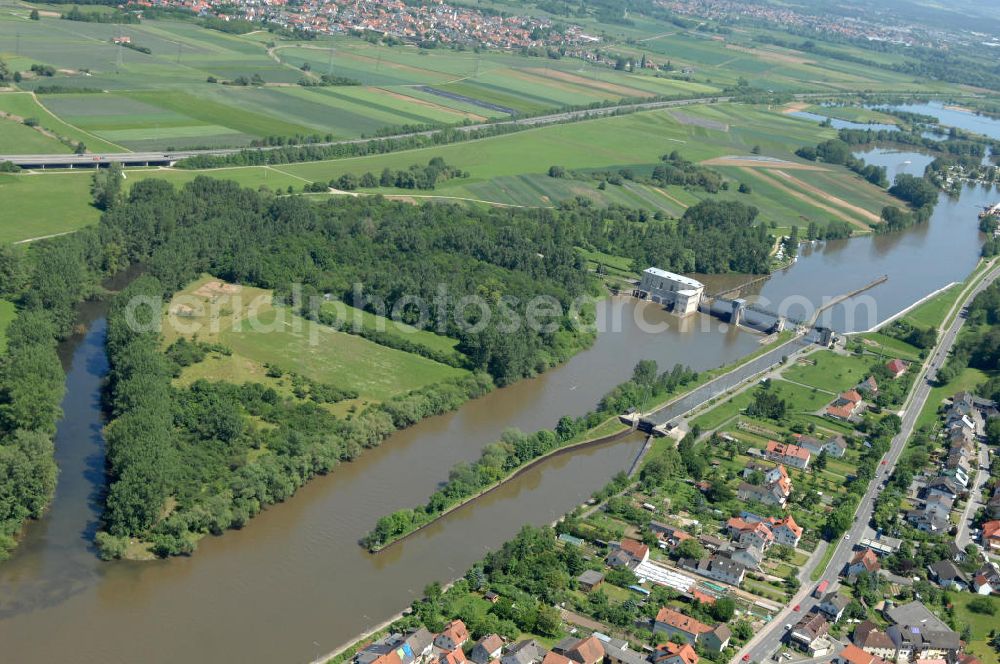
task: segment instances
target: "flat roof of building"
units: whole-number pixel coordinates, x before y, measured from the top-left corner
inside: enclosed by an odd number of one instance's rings
[[[700,289],[704,288],[704,284],[688,277],[667,271],[655,267],[651,267],[644,270],[644,273],[663,278],[690,286],[696,289]]]

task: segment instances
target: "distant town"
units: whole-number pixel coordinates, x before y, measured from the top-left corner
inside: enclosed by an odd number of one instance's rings
[[[138,0],[139,7],[162,7],[183,8],[204,16],[214,16],[224,20],[263,21],[290,29],[311,33],[334,35],[355,32],[370,32],[411,42],[516,49],[535,47],[559,47],[599,42],[601,38],[585,34],[580,26],[569,24],[557,24],[548,19],[521,15],[512,16],[484,12],[439,1],[415,4],[394,0],[335,1],[307,0],[293,3],[286,0],[270,0],[263,2],[248,0]]]

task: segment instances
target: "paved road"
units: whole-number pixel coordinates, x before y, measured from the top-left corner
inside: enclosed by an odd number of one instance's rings
[[[797,336],[723,375],[716,378],[643,417],[643,422],[650,423],[654,426],[659,426],[671,421],[716,397],[738,386],[745,381],[780,363],[783,356],[791,356],[796,352],[812,344],[812,333],[801,336]]]
[[[990,476],[989,468],[990,462],[987,445],[979,444],[978,466],[983,470],[977,470],[976,477],[969,489],[969,498],[964,511],[959,521],[956,537],[957,546],[964,549],[973,539],[970,534],[970,523],[978,510],[986,506],[983,496],[983,489]]]
[[[869,523],[881,482],[892,472],[908,439],[912,434],[918,417],[928,399],[936,374],[946,359],[965,321],[964,316],[958,315],[942,336],[935,350],[919,376],[901,415],[902,425],[900,433],[892,439],[889,452],[859,504],[855,521],[844,538],[835,543],[836,548],[820,580],[828,580],[831,587],[835,585],[841,572],[853,554],[854,543],[874,535]],[[736,655],[735,661],[739,661],[748,653],[750,662],[763,662],[779,647],[785,632],[785,625],[796,622],[800,616],[812,609],[817,600],[810,595],[817,584],[810,581],[810,575],[824,551],[818,550],[799,574],[803,585],[788,606],[781,612]],[[963,309],[983,290],[1000,275],[1000,267],[994,267],[967,296],[962,305]],[[800,606],[800,612],[793,611],[794,606]]]
[[[48,154],[0,154],[0,162],[9,161],[23,167],[35,168],[76,166],[81,167],[92,167],[98,164],[117,162],[127,165],[165,165],[191,156],[206,155],[223,156],[240,152],[246,149],[255,149],[263,151],[279,149],[278,145],[255,148],[228,148],[150,152],[110,153],[89,153],[80,155]],[[511,125],[530,127],[563,122],[584,118],[611,115],[621,112],[641,111],[698,104],[721,103],[731,101],[732,97],[718,96],[666,101],[659,101],[563,112],[499,122],[448,127],[456,131],[468,132],[488,127]],[[348,139],[310,144],[318,146],[365,143],[370,141],[422,136],[432,136],[443,132],[443,129],[407,133],[387,137]]]

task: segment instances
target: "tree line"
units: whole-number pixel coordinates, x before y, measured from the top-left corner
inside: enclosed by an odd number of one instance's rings
[[[96,292],[98,271],[97,250],[94,233],[82,233],[77,237],[61,237],[34,243],[29,247],[0,246],[0,296],[16,305],[16,316],[6,329],[6,347],[0,359],[0,559],[4,559],[16,545],[18,536],[27,520],[39,518],[51,500],[58,472],[54,459],[53,437],[62,414],[61,403],[64,392],[64,376],[57,350],[57,342],[72,334],[76,303]]]

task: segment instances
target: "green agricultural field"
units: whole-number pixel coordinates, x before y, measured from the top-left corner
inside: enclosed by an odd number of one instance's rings
[[[33,118],[37,120],[40,127],[57,136],[76,141],[82,141],[91,151],[102,151],[119,152],[126,151],[122,146],[102,140],[97,136],[67,123],[55,115],[44,105],[42,100],[31,93],[23,92],[6,92],[0,94],[0,110],[4,113],[22,118]],[[49,152],[60,153],[70,150],[64,145],[56,141],[45,150],[38,150],[39,154]]]
[[[55,138],[13,119],[3,118],[0,122],[0,145],[11,154],[66,153],[71,152],[70,148],[59,141]]]
[[[786,400],[789,415],[812,413],[822,408],[833,398],[831,394],[817,390],[802,387],[780,379],[771,380],[771,390],[782,399]],[[693,419],[692,423],[707,431],[717,429],[741,414],[752,401],[757,385],[751,387],[721,402]]]
[[[791,161],[794,149],[807,142],[803,133],[826,135],[809,123],[761,108],[727,105],[685,107],[680,120],[675,112],[653,111],[536,128],[481,140],[364,157],[263,167],[222,168],[197,171],[178,169],[128,169],[129,183],[152,176],[180,184],[200,175],[232,179],[245,186],[300,191],[308,182],[332,180],[346,173],[380,172],[385,168],[404,169],[440,156],[450,165],[469,172],[471,177],[448,180],[432,191],[374,189],[367,193],[405,196],[413,200],[458,199],[524,206],[554,206],[560,201],[582,196],[599,205],[617,204],[643,208],[675,217],[710,194],[677,186],[659,188],[628,181],[599,190],[597,180],[552,178],[546,174],[550,165],[565,165],[580,171],[631,169],[640,174],[652,169],[662,155],[677,149],[686,158],[698,161],[734,155],[746,156],[766,132],[769,156]],[[96,211],[89,206],[89,172],[48,172],[7,176],[0,188],[18,183],[25,192],[50,192],[60,204],[52,206],[48,198],[37,195],[17,198],[23,217],[31,219],[32,232],[7,230],[0,238],[20,239],[78,228],[97,219]],[[792,196],[770,184],[775,175],[766,180],[756,171],[771,170],[712,165],[735,183],[752,179],[753,191],[750,195],[737,193],[734,186],[716,196],[745,202],[759,207],[761,221],[783,228],[795,224],[805,226],[811,219],[821,223],[836,217],[820,207],[816,196]],[[856,205],[873,214],[885,192],[864,182],[845,169],[832,167],[821,173],[831,183],[857,192]],[[180,94],[168,104],[156,98],[161,107],[177,104],[176,112],[197,113],[192,107],[182,108],[185,98]],[[728,131],[690,124],[694,117],[728,125]],[[744,114],[759,126],[749,136],[736,123]],[[67,95],[66,107],[87,102],[84,95]],[[150,93],[128,93],[128,97],[145,104]],[[787,172],[797,178],[814,171],[792,170],[793,161]],[[247,119],[246,114],[227,121],[233,126]],[[852,212],[861,230],[860,213]]]

